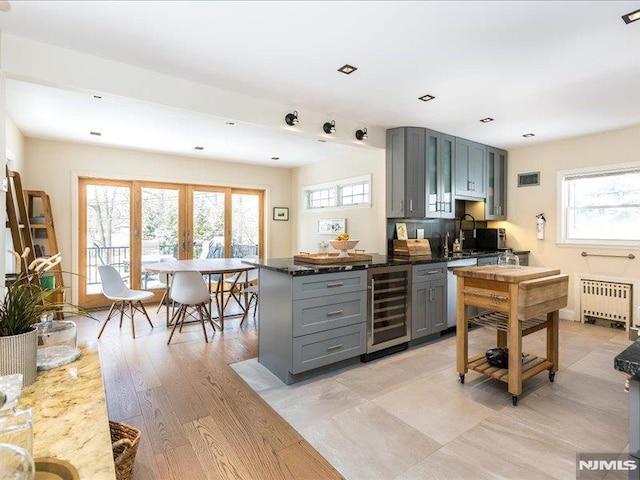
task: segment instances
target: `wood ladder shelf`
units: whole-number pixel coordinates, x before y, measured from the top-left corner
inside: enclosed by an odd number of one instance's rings
[[[35,254],[31,230],[29,227],[29,222],[21,180],[19,173],[12,171],[7,168],[6,173],[8,181],[8,188],[6,194],[6,204],[7,222],[6,227],[10,229],[13,247],[13,250],[20,255],[29,247],[29,252],[25,257],[20,259],[20,265],[17,267],[20,272],[26,272],[29,265],[35,260]]]
[[[27,272],[29,266],[38,256],[51,256],[59,253],[49,196],[44,191],[23,190],[20,174],[7,168],[6,173],[8,181],[8,189],[6,193],[6,202],[7,222],[6,227],[10,229],[13,248],[20,256],[28,247],[29,251],[25,258],[20,258],[19,272]],[[61,304],[64,300],[64,284],[61,265],[57,263],[49,273],[55,278],[55,286],[60,289],[50,297],[53,302]],[[40,214],[43,223],[36,223],[32,221],[37,210]],[[64,316],[62,312],[58,311],[55,316],[61,320]],[[47,251],[43,251],[42,243],[47,243]],[[38,240],[34,243],[34,237]]]
[[[27,211],[29,222],[29,226],[32,236],[36,257],[46,257],[56,255],[59,251],[49,195],[46,192],[37,190],[25,190],[24,193],[27,206]],[[57,264],[51,271],[55,279],[55,283],[56,287],[64,288],[64,282],[62,273],[61,264]],[[33,221],[36,219],[42,219],[42,223]],[[40,216],[35,216],[36,211],[40,213]],[[42,244],[48,243],[46,247]]]

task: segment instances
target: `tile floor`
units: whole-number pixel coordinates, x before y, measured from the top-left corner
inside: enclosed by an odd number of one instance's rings
[[[576,479],[575,453],[623,453],[628,447],[628,397],[623,391],[625,375],[613,369],[613,358],[629,344],[626,332],[598,326],[560,321],[560,370],[551,384],[546,371],[525,382],[517,407],[513,407],[505,384],[470,371],[464,384],[459,384],[455,366],[455,335],[449,335],[433,342],[365,364],[357,364],[292,385],[287,386],[254,359],[233,364],[232,368],[337,469],[349,480],[510,479]],[[495,340],[495,331],[479,327],[469,333],[469,353],[487,350]],[[544,356],[545,342],[544,331],[523,338],[523,351]],[[608,474],[607,479],[619,478]]]

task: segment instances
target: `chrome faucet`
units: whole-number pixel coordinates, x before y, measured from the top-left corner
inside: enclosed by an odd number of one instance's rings
[[[464,239],[465,239],[463,231],[462,224],[465,218],[468,217],[473,221],[473,238],[475,238],[476,234],[476,221],[474,217],[470,214],[469,213],[465,213],[459,220],[460,224],[459,235],[459,240],[461,248],[462,249],[464,248],[463,243]]]

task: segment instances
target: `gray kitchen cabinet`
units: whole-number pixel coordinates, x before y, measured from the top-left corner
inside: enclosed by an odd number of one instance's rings
[[[318,274],[294,275],[260,267],[260,325],[258,361],[288,385],[301,379],[298,375],[313,369],[356,357],[366,352],[367,314],[367,271],[363,270]]]
[[[438,263],[436,264],[414,265],[412,271],[412,313],[411,326],[412,340],[439,332],[447,328],[447,263]]]
[[[492,147],[487,147],[487,159],[486,164],[487,166],[486,179],[487,177],[485,211],[485,220],[506,220],[507,214],[506,202],[507,192],[507,161],[508,155],[506,151]]]
[[[460,138],[456,138],[455,145],[455,179],[454,198],[459,199],[477,200],[486,198],[486,182],[485,178],[486,172],[485,168],[486,158],[486,146],[472,141]]]
[[[387,130],[386,149],[386,218],[425,218],[425,129],[414,127],[401,127]]]
[[[426,218],[455,218],[455,209],[453,193],[455,150],[455,137],[431,130],[426,130],[426,181],[425,185],[426,199]]]

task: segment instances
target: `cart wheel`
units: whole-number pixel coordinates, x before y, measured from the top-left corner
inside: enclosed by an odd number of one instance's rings
[[[555,374],[555,372],[551,371],[549,371],[549,380],[550,382],[554,382]]]
[[[459,374],[459,377],[460,383],[464,384],[465,379],[465,375],[463,374]]]
[[[513,406],[517,406],[518,396],[516,395],[512,395],[512,402]]]

